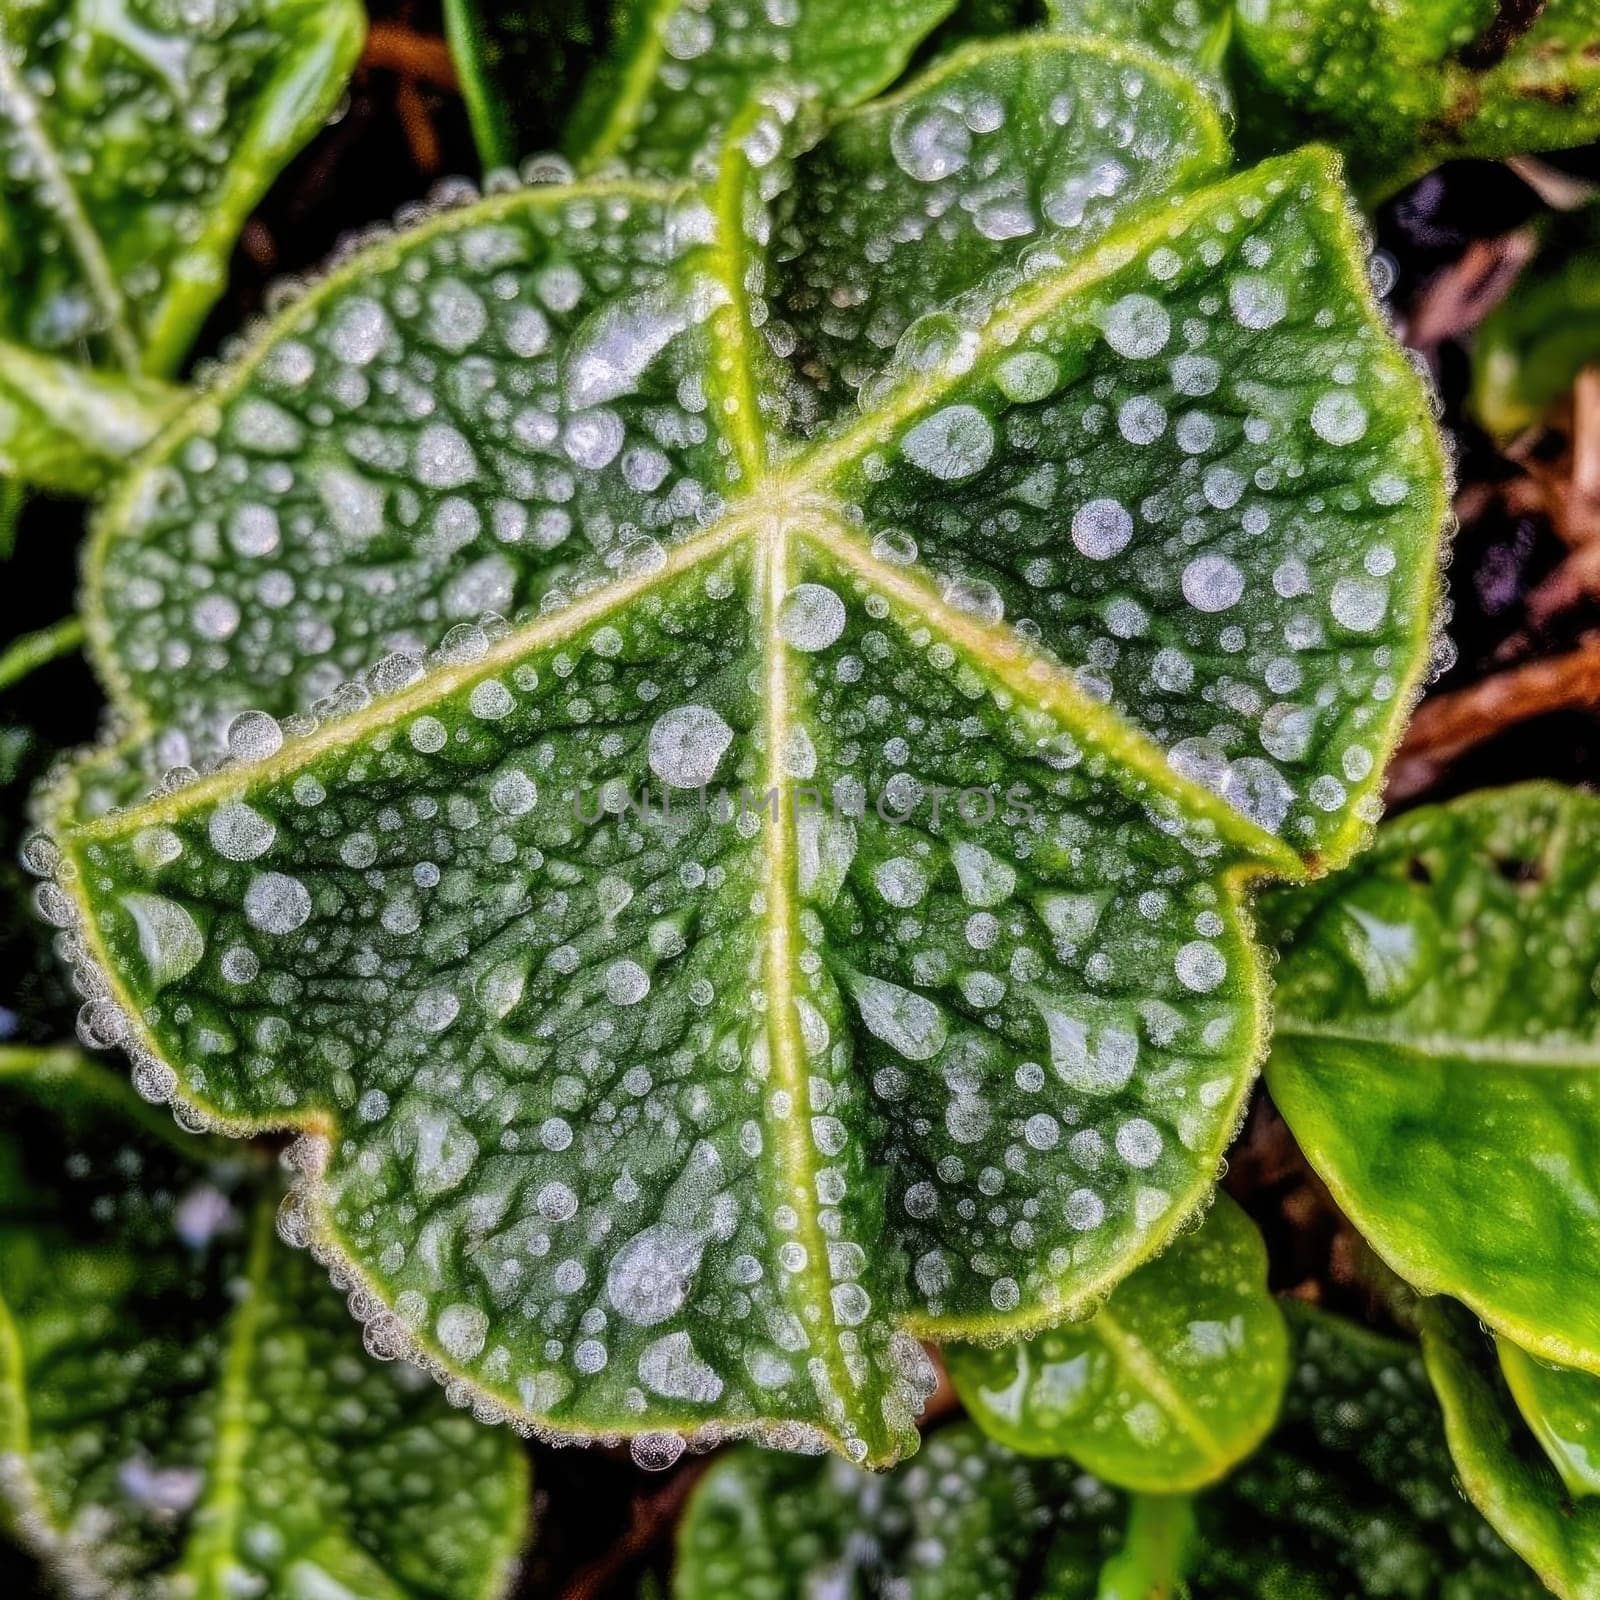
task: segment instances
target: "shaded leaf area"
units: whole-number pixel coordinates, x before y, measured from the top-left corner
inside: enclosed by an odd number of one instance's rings
[[[471,1383],[497,1413],[568,1435],[636,1435],[652,1460],[735,1427],[887,1461],[906,1448],[928,1370],[912,1335],[997,1339],[1089,1307],[1196,1209],[1241,1111],[1261,1033],[1260,972],[1241,917],[1242,880],[1264,870],[1298,874],[1352,848],[1426,647],[1437,522],[1436,446],[1417,380],[1374,316],[1344,196],[1318,152],[1196,189],[1195,92],[1160,63],[1065,39],[973,52],[866,130],[896,199],[871,225],[925,218],[916,189],[966,170],[980,198],[995,156],[1032,161],[1047,195],[1101,150],[1121,151],[1123,205],[1031,213],[1001,238],[957,230],[973,289],[912,325],[860,408],[802,440],[782,428],[798,386],[762,333],[763,195],[789,182],[844,233],[857,170],[784,165],[780,112],[759,113],[709,193],[623,182],[530,190],[447,213],[350,261],[287,312],[165,439],[109,509],[90,563],[100,658],[123,705],[159,726],[158,757],[194,756],[231,713],[231,765],[109,816],[142,789],[138,757],[91,763],[58,795],[67,875],[47,903],[93,968],[87,1036],[129,1044],[145,1086],[235,1127],[294,1125],[311,1133],[305,1233],[358,1271],[384,1308],[380,1337]],[[927,167],[925,138],[964,104],[1019,130]],[[1087,130],[1058,138],[1042,104]],[[363,684],[335,686],[389,650]]]
[[[0,473],[50,488],[85,494],[150,438],[175,402],[153,379],[176,372],[225,282],[236,237],[273,178],[330,113],[359,47],[365,19],[357,0],[238,0],[202,8],[149,0],[88,9],[21,0],[0,12],[0,358]]]
[[[1472,405],[1477,417],[1503,442],[1546,419],[1571,390],[1583,369],[1600,362],[1600,210],[1592,207],[1549,226],[1536,261],[1501,304],[1480,324],[1476,340]],[[1581,485],[1588,494],[1600,498],[1600,481]]]
[[[186,11],[163,0],[128,0],[128,4],[88,11],[27,2],[6,6],[0,55],[0,141],[7,173],[0,199],[0,255],[7,267],[0,311],[13,338],[43,352],[81,355],[126,372],[169,373],[181,359],[206,310],[222,289],[227,255],[244,220],[276,172],[325,117],[359,46],[363,15],[350,0],[260,0]]]
[[[1381,829],[1375,848],[1348,871],[1299,895],[1269,898],[1263,920],[1280,949],[1273,1047],[1265,1072],[1275,1101],[1339,1203],[1390,1266],[1425,1293],[1448,1292],[1532,1352],[1593,1369],[1600,1358],[1600,1309],[1592,1290],[1596,1107],[1594,977],[1600,954],[1593,890],[1600,801],[1572,791],[1530,784],[1411,813]]]
[[[1009,1448],[1030,1455],[1066,1456],[1117,1487],[1157,1494],[1188,1491],[1221,1477],[1259,1444],[1276,1419],[1288,1372],[1288,1340],[1280,1308],[1266,1290],[1266,1251],[1251,1221],[1226,1196],[1218,1195],[1202,1225],[1121,1283],[1097,1315],[994,1350],[951,1344],[942,1353],[957,1393],[980,1426]]]
[[[444,0],[444,23],[477,148],[485,170],[513,167],[529,156],[553,148],[582,76],[609,37],[613,6],[592,0],[556,0],[530,6],[525,0]]]
[[[696,1491],[681,1529],[673,1593],[681,1600],[729,1594],[779,1600],[833,1590],[867,1596],[1001,1600],[1024,1592],[1060,1600],[1182,1594],[1201,1600],[1347,1600],[1351,1596],[1513,1600],[1543,1593],[1537,1581],[1457,1493],[1436,1409],[1416,1350],[1292,1305],[1295,1360],[1283,1418],[1265,1449],[1223,1486],[1197,1498],[1122,1496],[1063,1462],[1018,1457],[965,1423],[933,1432],[920,1458],[881,1479],[837,1463],[819,1464],[740,1451],[714,1466]]]
[[[308,1262],[273,1242],[274,1189],[254,1152],[190,1137],[116,1078],[67,1051],[0,1051],[0,1425],[0,1484],[19,1535],[69,1593],[332,1594],[465,1600],[503,1593],[526,1532],[527,1475],[515,1442],[452,1410],[420,1374],[365,1358],[343,1305]]]
[[[1594,1593],[1600,1582],[1600,1502],[1596,1502],[1595,1444],[1600,1425],[1600,1380],[1590,1373],[1550,1366],[1501,1340],[1496,1363],[1496,1343],[1464,1308],[1437,1299],[1421,1307],[1421,1328],[1428,1371],[1443,1410],[1446,1433],[1462,1488],[1487,1519],[1561,1600],[1576,1600]]]
[[[1600,58],[1594,50],[1600,19],[1594,0],[1400,0],[1397,4],[1352,6],[1341,0],[1270,0],[1238,5],[1229,0],[1133,0],[1051,0],[1050,25],[1072,32],[1104,32],[1141,43],[1225,87],[1239,112],[1241,145],[1257,154],[1320,137],[1340,146],[1362,191],[1382,197],[1451,158],[1508,156],[1581,145],[1600,132]]]
[[[567,132],[566,149],[585,171],[618,162],[637,174],[678,175],[715,166],[719,139],[758,92],[782,84],[790,91],[815,95],[831,106],[850,106],[880,91],[898,77],[924,37],[953,9],[955,0],[889,0],[865,9],[842,0],[791,0],[784,4],[753,8],[735,0],[624,1],[618,10],[611,53],[591,74]]]

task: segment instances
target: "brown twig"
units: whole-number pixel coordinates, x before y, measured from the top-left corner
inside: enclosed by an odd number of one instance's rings
[[[1433,276],[1418,295],[1405,324],[1405,342],[1425,351],[1474,329],[1510,289],[1537,249],[1537,240],[1530,228],[1493,238],[1474,241],[1456,261]]]
[[[438,174],[442,166],[442,149],[425,96],[415,80],[403,77],[395,88],[395,107],[416,168],[424,175],[431,176]]]
[[[1529,662],[1471,685],[1426,701],[1415,716],[1393,768],[1388,793],[1391,800],[1408,798],[1426,790],[1450,762],[1465,751],[1512,726],[1551,712],[1592,707],[1600,703],[1600,634],[1586,635],[1575,650],[1560,656]]]
[[[627,1529],[604,1554],[579,1569],[561,1591],[561,1600],[597,1600],[619,1576],[672,1532],[690,1493],[710,1464],[708,1459],[685,1464],[656,1492],[635,1496]]]
[[[453,92],[458,86],[458,79],[447,44],[442,38],[420,32],[401,23],[390,21],[376,21],[371,24],[361,59],[362,67],[393,72],[406,79]]]

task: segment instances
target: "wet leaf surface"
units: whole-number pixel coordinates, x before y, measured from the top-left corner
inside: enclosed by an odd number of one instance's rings
[[[271,1219],[277,1187],[259,1153],[190,1137],[113,1075],[65,1050],[0,1051],[0,1484],[21,1539],[70,1593],[298,1596],[340,1593],[478,1600],[504,1593],[527,1530],[527,1472],[514,1439],[479,1427],[410,1369],[379,1366],[364,1355],[344,1308],[311,1263],[274,1242]]]
[[[55,796],[62,881],[44,900],[90,968],[87,1037],[128,1045],[144,1087],[231,1129],[295,1126],[309,1134],[296,1232],[347,1264],[372,1294],[372,1339],[466,1382],[487,1411],[563,1436],[629,1436],[653,1464],[733,1430],[886,1462],[906,1450],[929,1374],[916,1337],[1002,1338],[1085,1309],[1167,1241],[1204,1196],[1243,1106],[1262,1032],[1261,971],[1243,919],[1244,884],[1264,872],[1303,875],[1353,848],[1426,653],[1439,512],[1438,453],[1419,382],[1375,317],[1343,191],[1317,151],[1195,188],[1196,142],[1170,68],[1044,39],[968,55],[790,172],[779,109],[744,125],[710,193],[627,182],[533,189],[439,216],[348,261],[287,312],[165,438],[108,509],[91,562],[92,626],[109,686],[164,760],[202,761],[225,726],[230,764],[144,800],[140,752],[94,759]],[[1048,132],[1051,105],[1118,149],[1122,198],[957,234],[973,285],[924,317],[910,287],[885,309],[908,323],[854,409],[801,436],[811,393],[762,332],[766,207],[852,205],[862,151],[887,145],[872,250],[921,217],[916,188],[970,170],[975,204],[1000,158],[1035,162],[1047,195],[1102,147]],[[1134,81],[1146,85],[1152,120],[1127,153]]]

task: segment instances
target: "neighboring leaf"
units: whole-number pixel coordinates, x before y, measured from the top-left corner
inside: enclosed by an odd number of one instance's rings
[[[1190,1575],[1190,1600],[1498,1600],[1536,1600],[1544,1589],[1459,1494],[1436,1403],[1417,1349],[1287,1301],[1295,1349],[1283,1419],[1266,1446],[1218,1489],[1198,1499],[1197,1559]]]
[[[1162,57],[1205,76],[1220,79],[1233,25],[1233,0],[1046,0],[1050,26],[1067,33],[1106,36],[1144,45]]]
[[[331,110],[360,46],[365,21],[358,0],[237,0],[227,5],[174,5],[168,0],[119,0],[114,4],[63,6],[48,0],[5,0],[0,13],[0,332],[41,352],[90,356],[97,364],[164,377],[174,371],[224,284],[227,262],[239,229],[271,180]]]
[[[1600,1437],[1600,1383],[1593,1374],[1544,1362],[1504,1339],[1495,1340],[1502,1375],[1518,1409],[1574,1499],[1600,1493],[1600,1453],[1595,1447]]]
[[[109,474],[145,446],[186,401],[185,392],[154,380],[107,375],[0,340],[0,473],[49,488],[88,495],[103,484]]]
[[[1562,1600],[1588,1600],[1600,1590],[1600,1503],[1591,1497],[1596,1489],[1595,1439],[1600,1431],[1600,1380],[1591,1374],[1547,1367],[1501,1340],[1500,1356],[1507,1375],[1517,1374],[1510,1391],[1496,1368],[1494,1346],[1466,1311],[1445,1301],[1429,1301],[1420,1310],[1424,1355],[1443,1410],[1447,1436],[1462,1487],[1484,1516]],[[1525,1420],[1518,1412],[1519,1402],[1534,1413]],[[1528,1426],[1530,1421],[1539,1429],[1546,1447]]]
[[[1546,238],[1537,259],[1502,302],[1482,321],[1474,337],[1472,407],[1480,419],[1502,442],[1541,422],[1570,391],[1582,368],[1600,361],[1600,208],[1593,208],[1579,216],[1561,221]]]
[[[931,1433],[918,1458],[884,1478],[861,1472],[840,1461],[818,1462],[743,1448],[718,1461],[697,1487],[679,1529],[673,1588],[674,1600],[716,1600],[735,1595],[753,1600],[801,1600],[817,1594],[907,1595],[919,1600],[1003,1600],[1030,1591],[1059,1600],[1086,1600],[1096,1595],[1100,1570],[1121,1548],[1128,1518],[1128,1502],[1067,1463],[1032,1460],[1013,1454],[969,1424],[956,1424]],[[1132,1593],[1171,1595],[1171,1568],[1165,1585]]]
[[[64,875],[45,908],[80,930],[91,1038],[127,1041],[145,1087],[232,1127],[297,1126],[312,1134],[299,1229],[383,1302],[379,1336],[529,1425],[567,1436],[643,1434],[648,1457],[737,1430],[887,1461],[908,1447],[929,1371],[917,1337],[1000,1339],[1088,1310],[1201,1205],[1242,1109],[1262,1036],[1262,979],[1242,899],[1261,872],[1303,874],[1352,849],[1426,655],[1441,503],[1437,447],[1419,380],[1375,317],[1345,197],[1321,152],[1169,195],[1154,173],[1188,174],[1204,143],[1174,128],[1175,73],[1122,51],[1046,39],[973,53],[927,92],[1034,130],[1049,105],[1103,137],[993,142],[998,158],[1120,162],[1129,209],[1111,221],[1096,205],[969,257],[982,282],[911,329],[860,411],[801,442],[782,426],[806,398],[760,338],[767,179],[785,173],[776,112],[746,123],[711,196],[626,182],[534,189],[445,215],[342,265],[168,431],[109,507],[88,565],[92,626],[114,695],[178,762],[245,706],[229,737],[235,764],[143,803],[138,750],[89,763],[54,798]],[[796,215],[832,164],[797,169]],[[1140,91],[1161,119],[1135,151]],[[363,686],[336,687],[392,650]]]
[[[1600,1372],[1600,1282],[1593,1270],[1600,1234],[1600,1025],[1594,990],[1600,941],[1593,886],[1600,864],[1600,800],[1550,786],[1531,784],[1413,812],[1383,828],[1375,847],[1343,874],[1298,895],[1277,895],[1263,905],[1263,926],[1279,944],[1275,1032],[1266,1074],[1275,1101],[1337,1202],[1387,1263],[1421,1292],[1460,1298],[1497,1330],[1542,1357]]]
[[[71,1593],[291,1596],[360,1594],[380,1599],[474,1600],[504,1592],[521,1546],[527,1514],[526,1468],[514,1438],[477,1426],[407,1368],[383,1368],[364,1358],[344,1308],[305,1258],[272,1242],[273,1189],[250,1152],[194,1139],[108,1074],[65,1051],[0,1050],[0,1485],[22,1536]]]
[[[1503,156],[1582,144],[1600,132],[1600,0],[1388,0],[1383,4],[1350,4],[1348,0],[1249,0],[1236,6],[1234,28],[1235,97],[1246,129],[1259,122],[1274,147],[1288,129],[1295,139],[1324,137],[1343,147],[1362,186],[1390,191],[1449,158]]]
[[[1256,1228],[1234,1203],[1219,1193],[1203,1225],[1126,1279],[1092,1318],[998,1348],[951,1345],[942,1352],[953,1384],[976,1421],[997,1440],[1028,1455],[1070,1456],[1099,1477],[1120,1487],[1159,1495],[1193,1489],[1219,1478],[1255,1448],[1273,1425],[1287,1378],[1287,1336],[1281,1311],[1266,1289],[1266,1252]]]
[[[756,7],[743,0],[620,0],[611,56],[590,74],[568,133],[566,148],[584,171],[619,161],[637,174],[678,175],[715,163],[720,137],[758,92],[776,84],[820,96],[829,106],[850,106],[885,88],[901,73],[921,40],[952,10],[957,0],[880,0],[866,8],[851,0],[777,0]]]
[[[486,170],[514,168],[522,158],[551,147],[582,73],[608,32],[609,5],[595,0],[443,0],[446,30],[478,151]]]
[[[1531,1600],[1542,1592],[1536,1581],[1456,1492],[1438,1413],[1416,1350],[1304,1308],[1291,1306],[1296,1356],[1283,1419],[1266,1447],[1225,1484],[1199,1497],[1123,1497],[1062,1462],[1014,1456],[967,1424],[935,1431],[918,1460],[877,1479],[838,1463],[808,1463],[743,1449],[724,1458],[698,1485],[680,1528],[675,1600],[803,1600],[818,1594],[904,1594],[918,1600],[1005,1600],[1028,1594],[1059,1600],[1392,1600]]]

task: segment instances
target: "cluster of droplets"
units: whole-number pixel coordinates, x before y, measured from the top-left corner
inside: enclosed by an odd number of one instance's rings
[[[1368,779],[1403,689],[1404,639],[1426,587],[1411,566],[1421,485],[1392,466],[1420,437],[1398,364],[1345,277],[1343,222],[1307,164],[1163,211],[1094,253],[1083,245],[1219,160],[1170,80],[1125,60],[1073,50],[1025,129],[1003,57],[860,123],[883,183],[852,185],[845,137],[784,225],[863,249],[888,313],[868,316],[822,248],[774,290],[791,322],[766,322],[760,269],[731,284],[707,204],[620,184],[512,194],[387,242],[292,305],[175,447],[124,494],[103,567],[115,654],[143,698],[178,724],[155,747],[173,768],[154,801],[117,817],[138,779],[112,761],[77,777],[81,831],[30,852],[85,994],[84,1038],[129,1047],[142,1089],[205,1120],[339,1128],[302,1146],[303,1180],[281,1226],[338,1267],[375,1352],[416,1358],[480,1414],[559,1434],[633,1432],[648,1464],[738,1431],[863,1459],[903,1448],[930,1377],[904,1318],[959,1330],[1083,1309],[1190,1207],[1237,1119],[1259,1025],[1230,867],[1265,848],[1238,820],[1313,848]],[[747,295],[770,349],[825,377],[828,338],[889,365],[861,392],[869,417],[794,464],[784,497],[751,483],[726,326]],[[771,96],[744,131],[743,242],[764,247],[801,102]],[[1010,188],[1012,142],[1050,152],[1039,216]],[[942,247],[977,291],[932,316]]]
[[[209,279],[219,288],[225,264],[205,251],[206,232],[238,171],[237,130],[264,80],[298,55],[324,49],[315,19],[298,38],[286,22],[263,27],[259,0],[130,0],[95,13],[93,66],[84,64],[85,19],[68,9],[30,6],[8,20],[0,52],[0,161],[8,176],[8,206],[17,208],[18,238],[27,238],[33,260],[17,311],[23,341],[42,350],[95,351],[118,365],[137,364],[141,341],[158,331],[174,267],[179,261],[191,286]],[[140,218],[160,214],[160,248],[146,225],[122,229],[122,219],[136,210]],[[79,81],[92,73],[92,98]]]
[[[783,233],[774,294],[805,371],[832,390],[860,391],[869,408],[876,391],[863,387],[917,320],[990,276],[1059,264],[1120,221],[1153,204],[1175,186],[1204,176],[1226,159],[1221,129],[1194,88],[1150,62],[1074,39],[1029,39],[933,78],[916,94],[855,114],[810,158]]]
[[[1093,307],[1070,301],[1052,316],[1045,284],[974,304],[972,340],[930,318],[911,331],[877,389],[885,396],[906,367],[950,373],[949,399],[901,433],[892,452],[866,458],[853,490],[868,526],[903,529],[901,559],[924,561],[994,621],[1004,616],[1076,666],[1077,685],[1164,746],[1175,771],[1300,848],[1314,847],[1352,808],[1370,814],[1377,764],[1417,682],[1410,641],[1430,628],[1432,564],[1407,552],[1433,515],[1429,434],[1416,377],[1346,277],[1340,196],[1288,175],[1211,206],[1111,275]],[[998,335],[1009,352],[974,360]],[[933,510],[925,502],[930,478],[940,490]]]
[[[637,572],[661,560],[663,545],[717,516],[727,471],[704,374],[704,327],[726,295],[696,261],[711,224],[701,203],[537,186],[487,204],[460,226],[432,228],[352,283],[338,274],[283,313],[266,347],[245,361],[248,385],[230,384],[171,463],[152,468],[127,495],[124,535],[109,542],[103,588],[121,660],[167,721],[194,724],[209,674],[223,673],[239,694],[281,713],[324,695],[385,650],[418,652],[450,626],[488,612],[567,604],[575,586]]]

